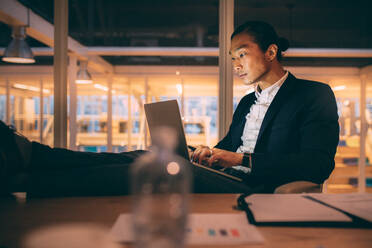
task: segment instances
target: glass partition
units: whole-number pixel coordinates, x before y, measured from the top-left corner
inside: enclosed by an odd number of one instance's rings
[[[53,88],[49,78],[44,78],[39,76],[25,75],[23,76],[14,76],[8,77],[9,88],[10,106],[9,112],[10,124],[14,126],[18,132],[27,137],[28,139],[50,145],[54,142],[52,137],[53,129]],[[6,110],[6,94],[1,95],[1,110],[2,120],[5,120]],[[43,104],[43,108],[41,108],[41,104]],[[42,110],[44,114],[40,114]]]
[[[107,151],[107,94],[108,88],[105,80],[95,77],[92,84],[77,84],[77,111],[76,109],[77,117],[76,119],[77,123],[77,134],[76,139],[77,149],[81,151],[98,152],[103,152]]]
[[[129,117],[129,109],[131,98],[129,94],[129,86],[127,81],[126,83],[114,84],[113,89],[112,103],[113,113],[112,123],[113,137],[113,152],[121,152],[131,150],[131,146],[132,146],[131,142],[132,136],[128,133],[132,133],[128,130],[132,128],[131,127]]]
[[[326,187],[327,192],[331,193],[354,192],[358,192],[358,182],[359,170],[358,163],[360,155],[360,92],[360,80],[359,76],[348,76],[348,75],[331,78],[328,81],[334,92],[337,101],[339,117],[340,131],[340,140],[335,159],[335,168],[327,182]]]
[[[188,144],[193,146],[202,145],[214,146],[218,142],[217,137],[217,90],[218,80],[217,75],[205,75],[201,74],[197,75],[183,75],[181,71],[180,75],[176,75],[176,73],[162,76],[155,76],[149,77],[149,89],[152,94],[151,97],[153,101],[158,100],[164,100],[177,99],[179,106],[181,115],[183,120],[185,133]]]
[[[129,78],[125,76],[115,76],[113,87],[113,98],[112,102],[113,114],[113,152],[118,152],[129,151],[139,149],[144,149],[145,145],[145,123],[142,106],[144,102],[145,88],[145,79],[140,77],[133,77]]]

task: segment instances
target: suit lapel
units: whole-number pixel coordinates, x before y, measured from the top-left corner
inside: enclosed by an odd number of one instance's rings
[[[244,115],[244,120],[246,116],[250,111],[251,106],[253,105],[257,98],[256,97],[254,92],[253,92],[247,102],[243,112],[242,115],[243,117]]]
[[[296,78],[290,73],[289,73],[288,77],[280,88],[270,105],[266,113],[261,126],[257,140],[256,144],[258,144],[259,143],[262,136],[268,126],[283,105],[286,100],[290,97],[291,93],[295,87],[295,82]]]

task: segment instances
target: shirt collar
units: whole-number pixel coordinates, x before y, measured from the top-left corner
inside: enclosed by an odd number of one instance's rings
[[[289,73],[286,71],[285,75],[277,81],[277,82],[270,86],[260,92],[259,91],[259,87],[258,83],[256,84],[255,89],[255,94],[256,98],[258,98],[262,95],[268,95],[272,93],[276,88],[280,88],[280,87],[284,82],[287,78]]]

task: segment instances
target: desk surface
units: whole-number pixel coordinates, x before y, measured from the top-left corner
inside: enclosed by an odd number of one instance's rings
[[[25,202],[8,199],[0,199],[0,247],[20,247],[23,239],[31,230],[48,225],[62,224],[68,222],[88,222],[98,224],[110,229],[120,213],[129,212],[131,208],[130,197],[124,196],[122,197],[96,197],[62,198],[34,199]],[[372,247],[372,229],[332,228],[320,228],[274,227],[258,227],[265,239],[264,245],[249,245],[249,247],[279,247],[313,248],[348,247]],[[192,213],[234,213],[232,206],[236,201],[236,195],[230,194],[196,194],[192,196]],[[234,246],[237,247],[247,247],[245,246]]]

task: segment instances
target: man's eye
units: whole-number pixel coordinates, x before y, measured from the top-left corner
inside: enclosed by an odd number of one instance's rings
[[[239,55],[240,58],[244,57],[246,54],[247,53],[243,53]]]
[[[230,59],[233,61],[235,61],[235,58],[233,57]]]

